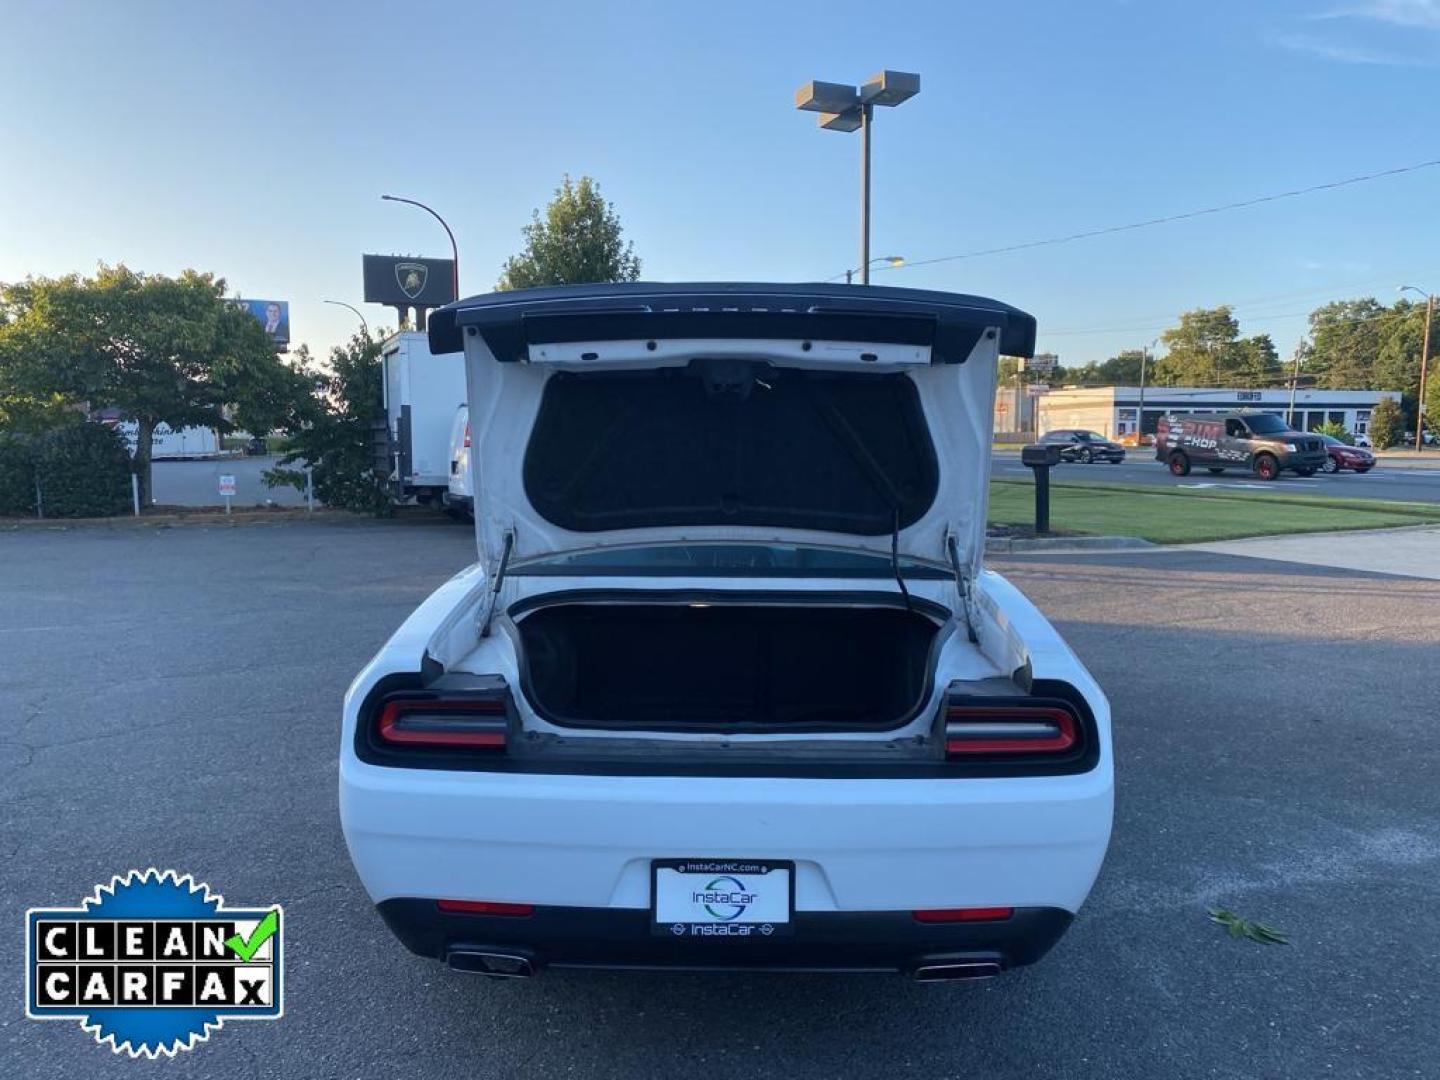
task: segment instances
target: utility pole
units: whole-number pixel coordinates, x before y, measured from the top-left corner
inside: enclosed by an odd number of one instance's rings
[[[1292,373],[1287,421],[1293,428],[1295,423],[1296,401],[1296,392],[1300,370],[1300,365],[1302,349],[1298,342],[1294,351],[1293,369]]]
[[[1432,325],[1436,300],[1435,295],[1430,294],[1427,299],[1426,316],[1420,369],[1419,396],[1417,402],[1416,431],[1416,452],[1423,448],[1423,431],[1425,419],[1425,402],[1427,371],[1430,353]]]
[[[1419,396],[1417,402],[1415,434],[1415,448],[1418,453],[1423,447],[1423,438],[1425,403],[1425,395],[1428,364],[1430,355],[1432,327],[1436,298],[1435,294],[1422,290],[1411,285],[1400,285],[1397,290],[1402,293],[1409,291],[1426,298],[1426,309],[1419,381]]]
[[[1137,447],[1143,446],[1144,424],[1144,410],[1148,354],[1158,343],[1159,337],[1141,349],[1141,361],[1139,395],[1137,414],[1136,443]]]

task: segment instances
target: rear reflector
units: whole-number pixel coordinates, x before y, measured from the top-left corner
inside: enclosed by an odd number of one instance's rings
[[[917,921],[925,923],[942,923],[1004,920],[1012,917],[1014,909],[1008,907],[925,909],[912,911],[912,915]]]
[[[508,721],[504,702],[499,700],[402,698],[387,701],[381,709],[376,729],[381,742],[394,745],[449,746],[504,751]]]
[[[532,904],[441,899],[436,901],[439,910],[450,913],[515,917],[531,916],[534,909]]]
[[[947,707],[945,732],[947,756],[971,754],[1062,754],[1074,748],[1078,740],[1078,729],[1075,717],[1066,709],[1053,706],[952,705]]]

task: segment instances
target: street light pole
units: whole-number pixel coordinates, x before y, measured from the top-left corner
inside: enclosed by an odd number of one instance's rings
[[[868,267],[878,263],[883,262],[892,268],[898,268],[904,265],[906,260],[903,256],[892,255],[883,257],[877,257],[870,259],[866,267],[865,280],[861,283],[868,283]],[[844,271],[845,281],[848,286],[853,283],[854,267]]]
[[[460,299],[458,247],[453,232],[443,218],[434,209],[423,203],[412,199],[385,194],[381,199],[387,201],[394,201],[412,205],[424,210],[436,219],[445,230],[450,241],[452,249],[452,287],[455,299]]]
[[[920,78],[917,74],[885,70],[872,76],[860,86],[814,81],[807,83],[796,92],[795,105],[799,110],[817,112],[819,125],[824,129],[846,132],[861,131],[861,209],[859,270],[862,284],[869,285],[870,251],[871,154],[871,130],[874,118],[873,106],[895,107],[914,96],[920,91]]]
[[[867,102],[861,106],[862,175],[861,180],[861,232],[860,257],[861,285],[868,285],[870,280],[870,221],[871,177],[871,135],[873,124],[873,107]]]
[[[352,305],[345,302],[330,300],[323,300],[324,303],[345,307],[352,311],[359,319],[361,323],[363,331],[368,338],[368,324],[360,311]]]

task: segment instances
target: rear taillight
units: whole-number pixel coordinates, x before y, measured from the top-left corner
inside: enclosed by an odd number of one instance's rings
[[[468,421],[465,428],[463,444],[466,449],[470,448],[471,444],[471,427]]]
[[[1061,704],[987,704],[971,700],[964,703],[950,702],[945,709],[945,744],[947,757],[954,758],[973,754],[1062,756],[1076,749],[1081,737],[1081,728],[1075,715]]]
[[[1010,918],[1013,914],[1014,909],[1009,907],[986,907],[978,908],[922,909],[913,911],[912,915],[916,921],[927,923],[941,923],[987,921],[996,921]]]
[[[531,916],[534,910],[532,904],[483,901],[441,899],[436,902],[439,910],[446,913],[517,917]]]
[[[399,696],[386,699],[379,708],[375,724],[376,739],[380,744],[396,747],[448,747],[497,752],[504,752],[509,724],[505,700],[501,698]]]

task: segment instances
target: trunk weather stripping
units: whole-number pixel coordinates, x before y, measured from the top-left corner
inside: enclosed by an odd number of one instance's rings
[[[498,595],[507,571],[509,562],[515,543],[515,532],[513,528],[505,533],[502,554],[493,585],[488,594],[477,621],[477,637],[482,638],[488,637],[498,599]]]
[[[978,637],[973,621],[971,609],[971,597],[968,579],[961,565],[958,550],[958,541],[954,534],[947,532],[945,542],[946,548],[954,575],[961,602],[961,608],[965,619],[968,641],[978,645]]]

